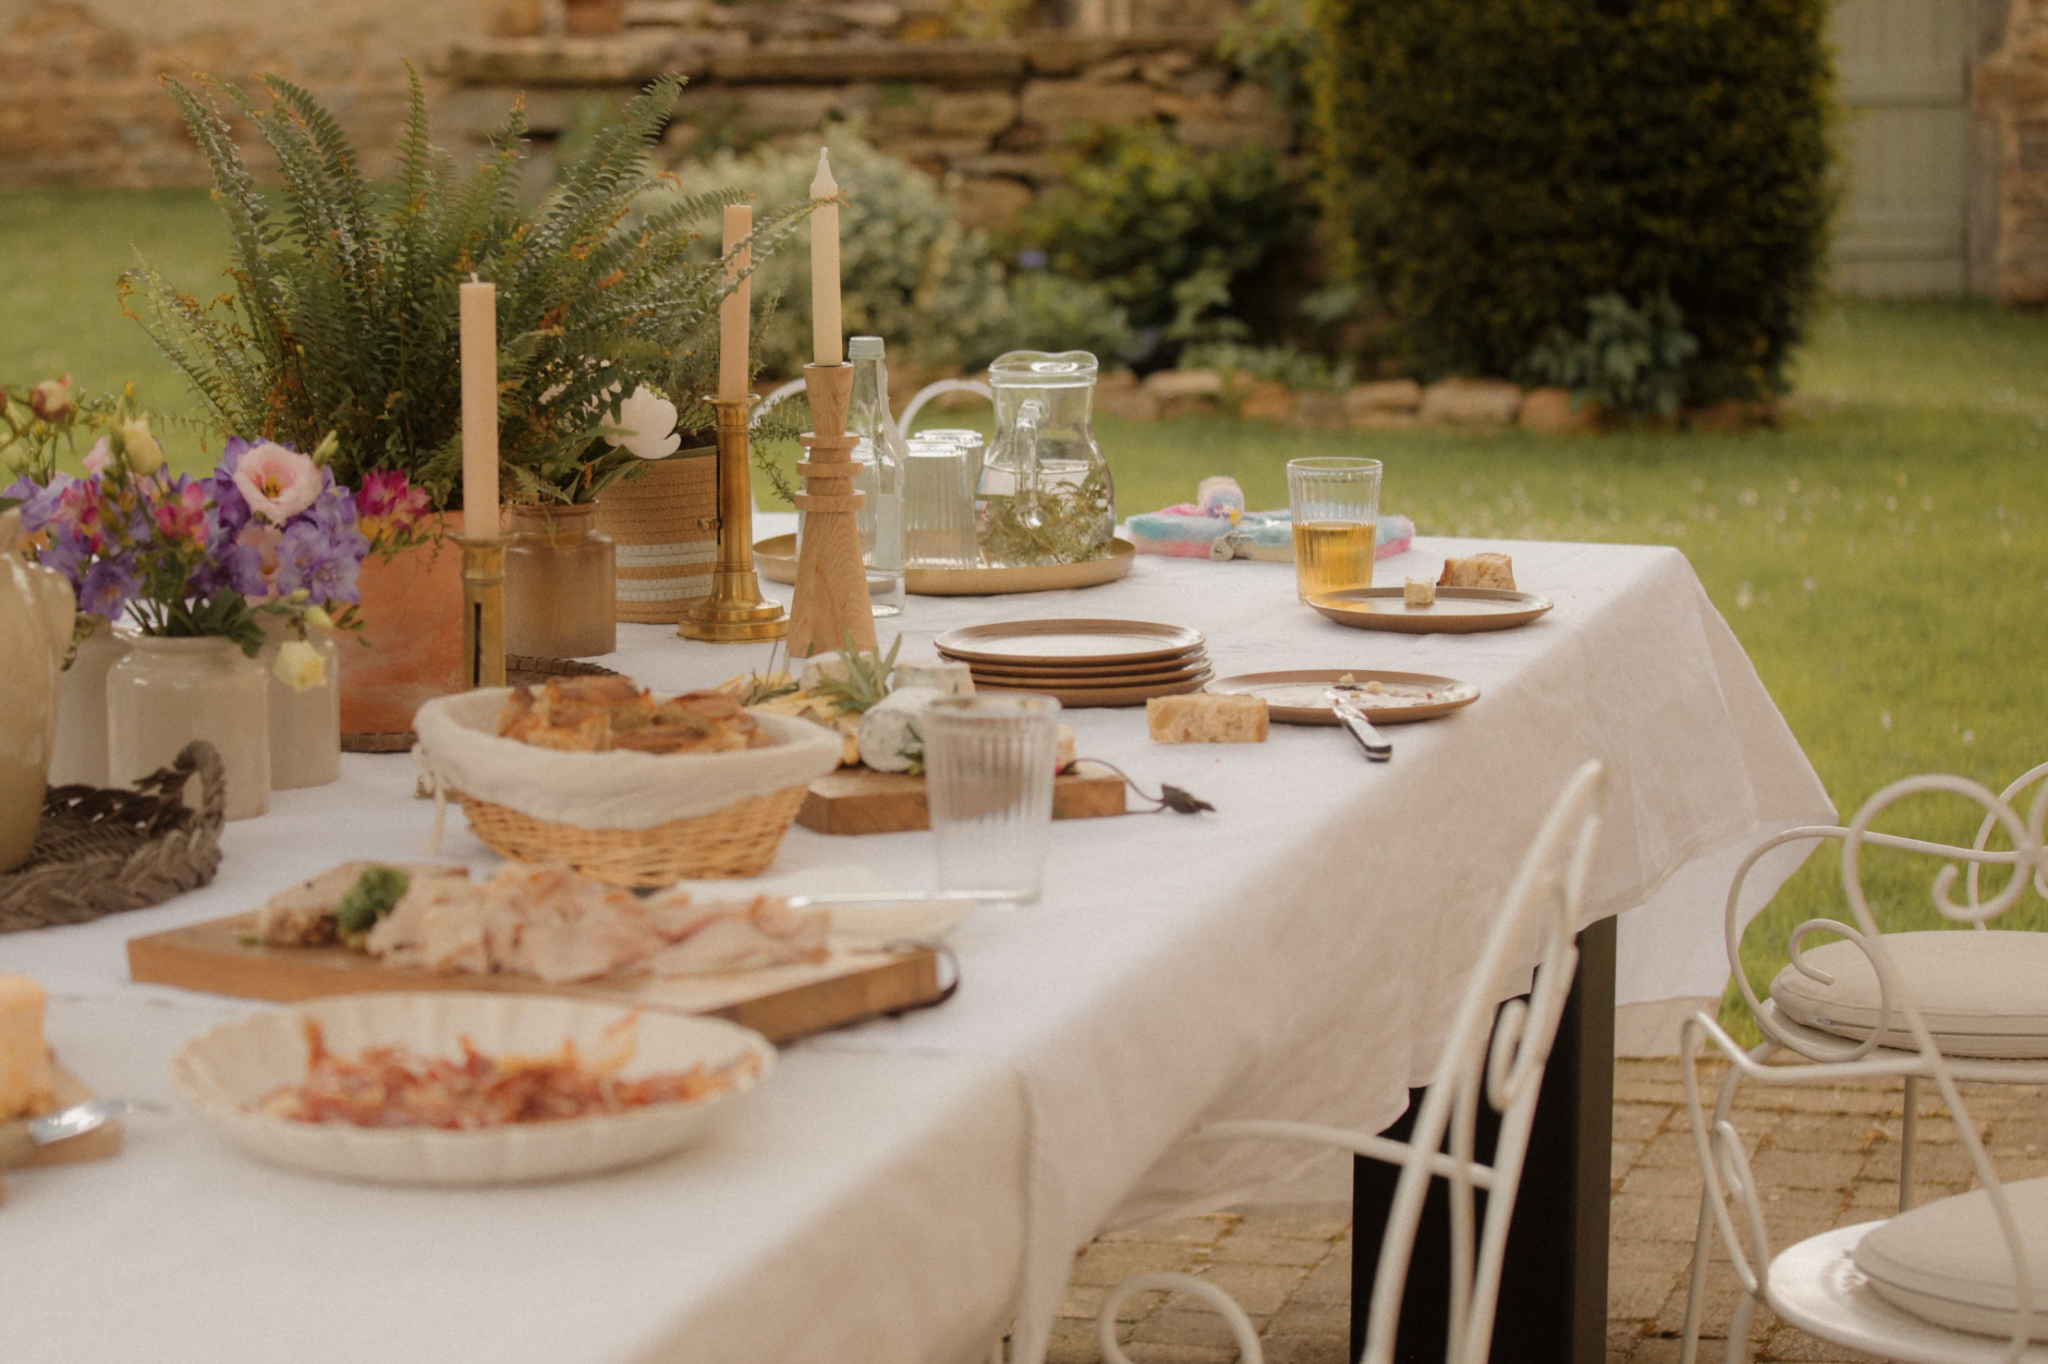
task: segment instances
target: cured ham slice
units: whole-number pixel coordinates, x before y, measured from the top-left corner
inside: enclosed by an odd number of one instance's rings
[[[388,965],[455,974],[517,973],[557,984],[646,972],[662,975],[699,974],[822,960],[827,953],[828,913],[796,910],[780,899],[761,895],[746,903],[697,902],[680,893],[649,902],[557,866],[514,866],[481,883],[450,880],[418,881],[370,934],[365,949]]]

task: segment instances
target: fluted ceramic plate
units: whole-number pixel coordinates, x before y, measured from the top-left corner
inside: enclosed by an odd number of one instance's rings
[[[717,1019],[641,1012],[636,1022],[637,1050],[621,1074],[631,1077],[725,1064],[751,1053],[759,1064],[724,1090],[694,1101],[653,1104],[624,1113],[461,1131],[421,1127],[367,1128],[341,1123],[306,1123],[251,1111],[250,1105],[278,1088],[304,1082],[308,1054],[302,1019],[319,1022],[329,1051],[351,1059],[371,1046],[404,1045],[422,1057],[457,1057],[465,1035],[487,1056],[550,1054],[572,1039],[585,1060],[605,1052],[604,1030],[632,1012],[612,1005],[535,995],[452,991],[342,995],[235,1020],[190,1041],[171,1060],[172,1081],[181,1098],[216,1135],[255,1159],[298,1171],[348,1180],[390,1184],[452,1186],[522,1183],[587,1175],[653,1161],[697,1141],[772,1071],[775,1049],[756,1032]]]

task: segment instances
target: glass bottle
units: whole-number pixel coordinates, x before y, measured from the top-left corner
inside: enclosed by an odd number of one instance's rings
[[[884,342],[881,337],[850,337],[848,353],[855,369],[848,421],[849,433],[859,440],[851,455],[860,467],[853,481],[855,489],[867,495],[864,506],[856,513],[873,613],[877,618],[900,615],[904,605],[904,540],[903,507],[906,446],[890,412]]]

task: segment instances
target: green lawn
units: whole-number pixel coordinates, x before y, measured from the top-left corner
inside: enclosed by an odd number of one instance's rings
[[[1920,771],[1960,771],[1995,785],[2048,754],[2048,379],[2048,321],[1975,305],[1842,303],[1825,311],[1797,372],[1802,414],[1784,429],[1733,435],[1634,434],[1593,439],[1432,433],[1321,434],[1211,418],[1099,426],[1126,511],[1187,499],[1206,474],[1236,475],[1253,505],[1284,505],[1284,462],[1292,456],[1367,451],[1387,461],[1386,508],[1410,514],[1425,533],[1665,543],[1682,547],[1740,638],[1845,816],[1885,782]],[[139,251],[198,294],[221,288],[222,229],[202,192],[0,194],[0,383],[68,370],[92,388],[134,380],[145,404],[190,411],[178,377],[120,311],[112,281]],[[1832,861],[1818,857],[1783,891],[1749,939],[1752,973],[1766,977],[1782,961],[1785,930],[1804,918],[1839,912]],[[1896,923],[1926,922],[1926,900],[1895,868],[1881,864],[1874,875],[1899,901]],[[1975,821],[1953,809],[1913,812],[1913,828],[1967,838]]]

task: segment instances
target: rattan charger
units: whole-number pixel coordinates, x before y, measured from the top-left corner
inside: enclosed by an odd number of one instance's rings
[[[641,829],[592,829],[543,820],[476,797],[458,796],[474,832],[490,849],[515,862],[563,864],[597,880],[624,887],[658,888],[683,880],[748,877],[766,870],[807,795],[808,786],[798,785],[754,796],[709,813]]]
[[[44,799],[41,828],[27,863],[0,878],[0,933],[84,922],[106,915],[150,906],[209,883],[218,869],[226,790],[225,772],[216,749],[203,740],[186,745],[171,765],[142,778],[129,790],[70,785],[50,789]],[[196,811],[185,802],[183,792],[195,772],[201,781],[202,800]]]

